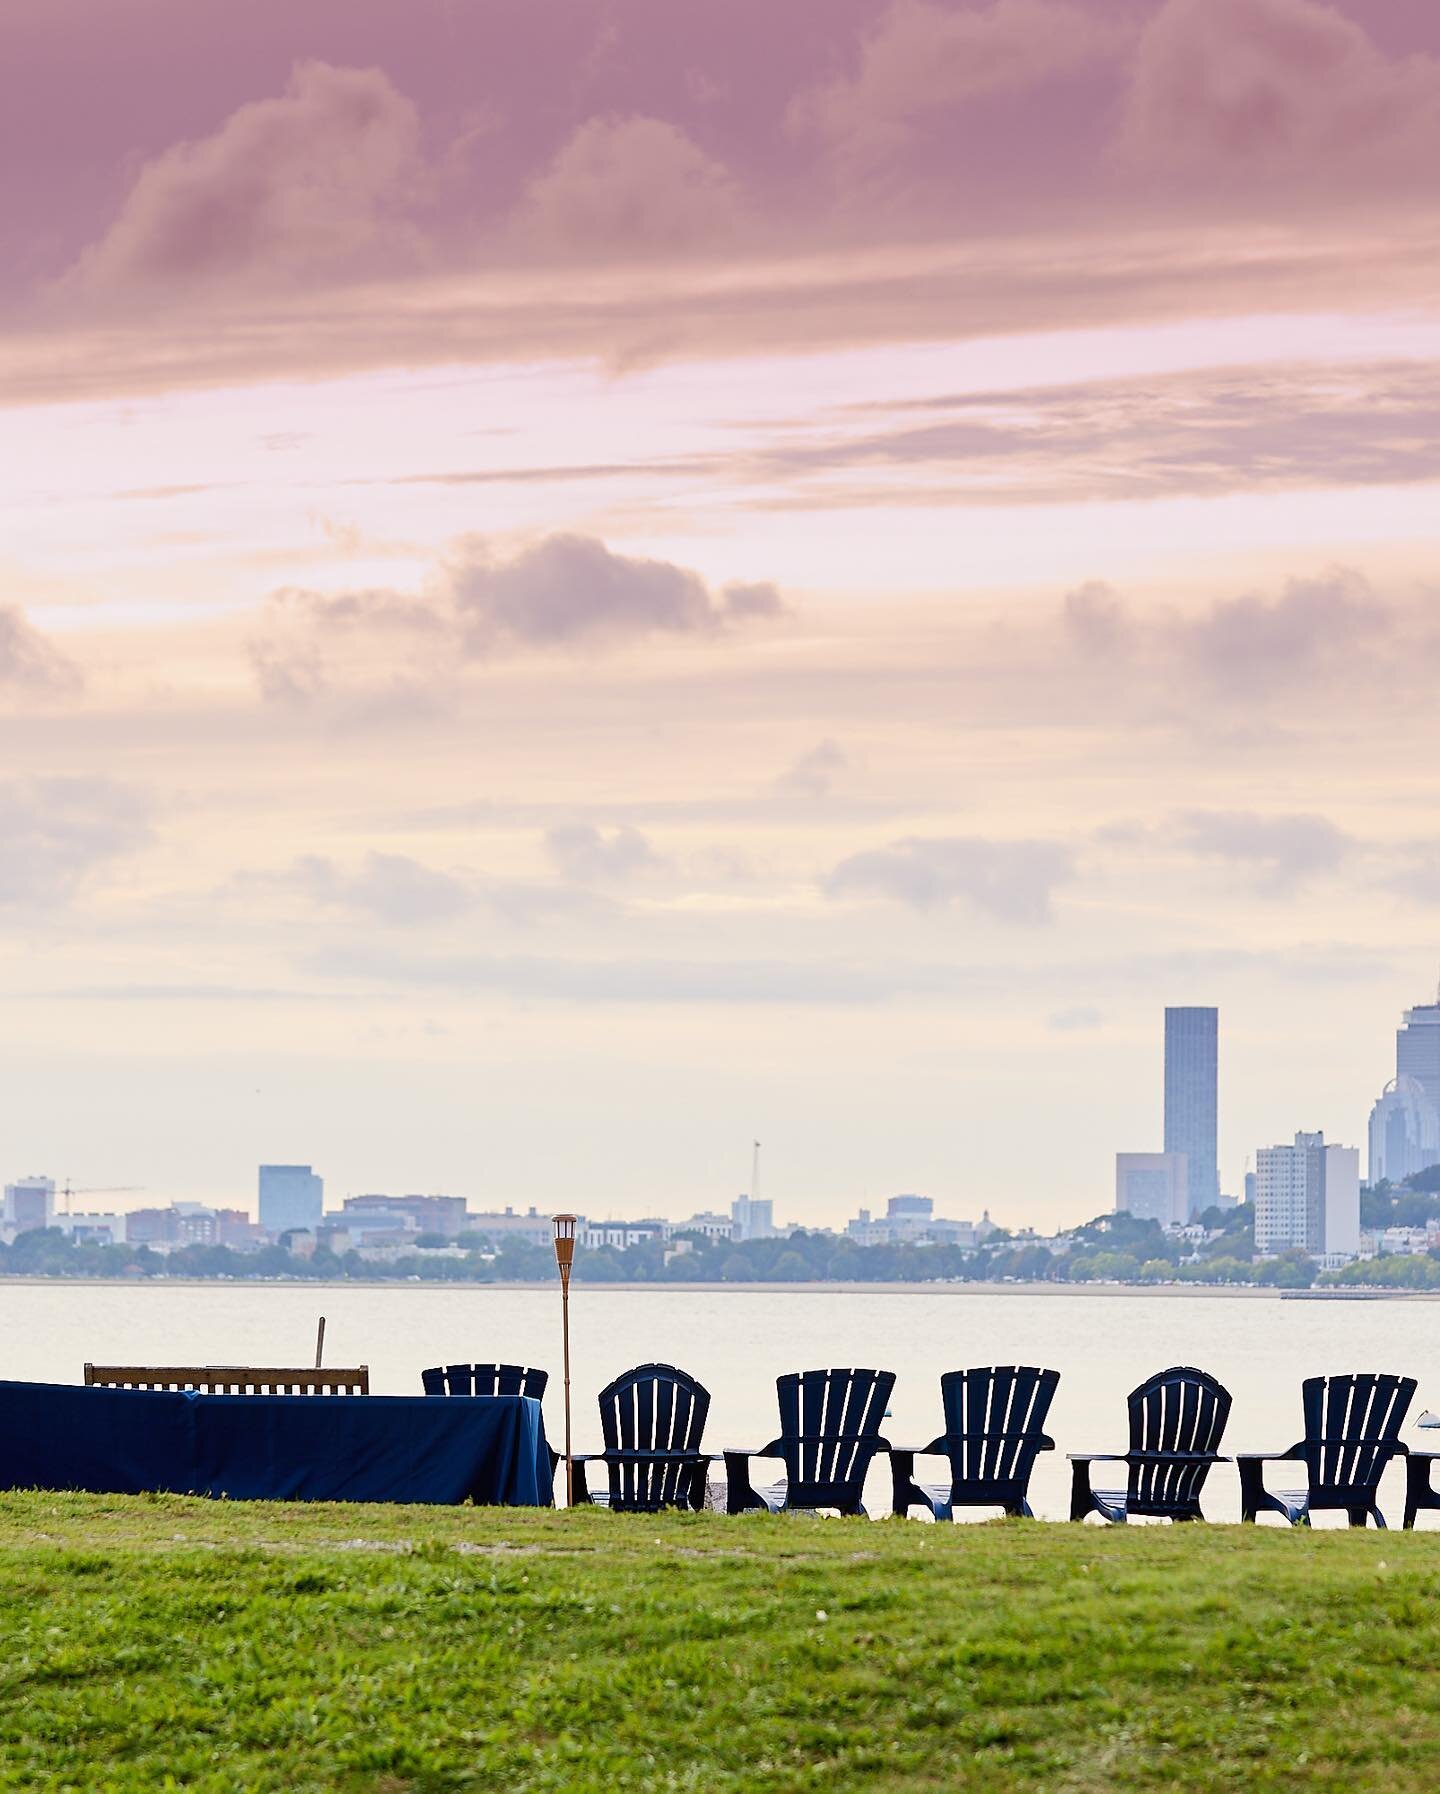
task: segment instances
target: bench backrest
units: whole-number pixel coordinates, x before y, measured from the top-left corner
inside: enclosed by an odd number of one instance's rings
[[[881,1448],[880,1428],[894,1388],[895,1373],[871,1369],[835,1368],[792,1373],[776,1379],[781,1433],[775,1444],[787,1467],[787,1505],[801,1507],[835,1507],[850,1513],[859,1509],[865,1480],[876,1451]]]
[[[1131,1513],[1178,1517],[1198,1517],[1200,1493],[1211,1466],[1203,1457],[1219,1452],[1231,1406],[1231,1395],[1213,1376],[1190,1367],[1173,1367],[1149,1378],[1128,1396],[1131,1458],[1127,1504]]]
[[[347,1368],[280,1368],[237,1366],[155,1366],[101,1365],[86,1362],[83,1376],[86,1386],[246,1395],[369,1395],[369,1366]]]
[[[427,1368],[421,1372],[424,1394],[438,1396],[521,1396],[542,1399],[548,1384],[548,1372],[541,1369],[510,1364],[476,1363]]]
[[[1312,1491],[1372,1496],[1388,1463],[1401,1449],[1398,1436],[1417,1388],[1416,1379],[1390,1374],[1376,1373],[1310,1377],[1301,1385],[1305,1431],[1304,1450]]]
[[[651,1363],[632,1368],[606,1386],[598,1397],[605,1452],[646,1454],[635,1458],[606,1459],[612,1511],[652,1511],[671,1506],[698,1506],[697,1494],[703,1494],[706,1464],[695,1462],[693,1455],[700,1452],[711,1399],[709,1393],[693,1376],[669,1364]]]
[[[1048,1442],[1043,1428],[1059,1381],[1058,1371],[1030,1366],[977,1367],[945,1374],[941,1381],[946,1436],[935,1444],[949,1455],[954,1485],[977,1490],[994,1488],[1017,1489],[1022,1500],[1038,1453]]]

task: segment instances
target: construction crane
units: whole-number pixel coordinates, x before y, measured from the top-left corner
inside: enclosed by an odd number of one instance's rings
[[[63,1189],[64,1211],[67,1215],[71,1212],[71,1200],[74,1195],[136,1193],[142,1193],[147,1186],[74,1187],[67,1178]]]

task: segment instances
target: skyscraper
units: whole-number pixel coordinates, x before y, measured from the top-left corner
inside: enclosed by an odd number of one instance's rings
[[[1402,1026],[1397,1032],[1396,1077],[1411,1077],[1419,1083],[1432,1105],[1440,1110],[1440,1000],[1432,1004],[1417,1006],[1404,1012]]]
[[[1219,1201],[1217,1134],[1218,1052],[1218,1010],[1213,1007],[1167,1007],[1165,1011],[1164,1152],[1183,1154],[1187,1162],[1188,1195],[1191,1212],[1202,1212]]]
[[[323,1207],[323,1180],[312,1172],[310,1165],[261,1165],[259,1169],[259,1223],[264,1230],[273,1235],[296,1229],[314,1230],[320,1223]]]
[[[1390,1082],[1372,1110],[1369,1128],[1369,1177],[1372,1184],[1387,1180],[1396,1184],[1440,1161],[1440,1113],[1417,1078],[1402,1074]]]

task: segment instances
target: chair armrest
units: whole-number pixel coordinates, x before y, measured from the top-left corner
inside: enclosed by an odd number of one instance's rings
[[[1212,1464],[1233,1462],[1231,1458],[1221,1454],[1206,1452],[1158,1451],[1138,1451],[1124,1455],[1124,1461],[1130,1464],[1165,1463],[1182,1464]]]
[[[1263,1452],[1237,1452],[1235,1456],[1237,1463],[1281,1461],[1295,1460],[1304,1456],[1305,1444],[1302,1440],[1286,1450]]]
[[[1100,1461],[1127,1462],[1127,1454],[1097,1452],[1072,1452],[1067,1454],[1067,1460],[1073,1463]]]
[[[1037,1450],[1046,1451],[1052,1451],[1058,1448],[1056,1443],[1050,1436],[1041,1434],[1039,1437]]]

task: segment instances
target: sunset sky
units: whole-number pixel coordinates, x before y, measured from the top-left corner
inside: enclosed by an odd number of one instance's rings
[[[118,1201],[252,1200],[258,1160],[313,1161],[331,1194],[436,1189],[495,1204],[635,1215],[728,1205],[764,1141],[763,1189],[784,1219],[834,1222],[901,1190],[932,1194],[941,1213],[1052,1227],[1111,1205],[1114,1151],[1160,1149],[1162,1006],[1220,1005],[1222,1184],[1237,1187],[1248,1152],[1306,1128],[1361,1146],[1404,1004],[1432,1000],[1440,964],[1440,7],[1432,0],[730,0],[708,7],[667,0],[11,0],[0,13],[0,944],[5,983],[0,1170],[134,1189]]]

